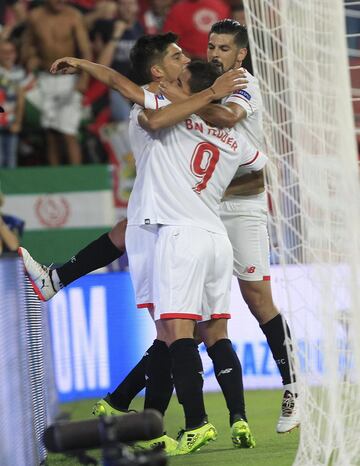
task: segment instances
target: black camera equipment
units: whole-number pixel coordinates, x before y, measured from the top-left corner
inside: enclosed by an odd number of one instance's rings
[[[162,450],[155,450],[139,452],[133,452],[125,444],[131,444],[140,440],[149,440],[161,436],[163,432],[163,423],[162,416],[156,410],[147,410],[141,413],[126,414],[122,416],[100,417],[95,419],[83,421],[60,421],[47,428],[44,434],[44,444],[49,451],[66,453],[75,452],[77,457],[80,450],[84,450],[98,448],[102,449],[104,466],[164,466],[168,463]]]

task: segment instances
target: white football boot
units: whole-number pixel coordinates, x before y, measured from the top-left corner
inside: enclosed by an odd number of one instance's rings
[[[300,426],[300,422],[299,409],[299,402],[297,398],[297,395],[286,389],[284,392],[283,397],[282,403],[281,412],[276,429],[277,433],[287,433]]]
[[[51,272],[50,268],[40,264],[34,260],[28,251],[25,248],[21,247],[18,250],[18,255],[22,258],[25,270],[28,277],[30,281],[34,291],[38,297],[42,301],[47,301],[53,297],[58,291],[55,286],[51,277]]]

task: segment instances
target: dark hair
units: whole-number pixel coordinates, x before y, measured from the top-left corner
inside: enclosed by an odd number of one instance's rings
[[[222,34],[229,34],[234,36],[234,41],[236,45],[240,48],[246,48],[248,45],[248,37],[247,30],[246,26],[239,23],[239,22],[232,19],[224,19],[213,24],[209,33],[209,37],[211,33]]]
[[[218,77],[222,74],[218,67],[213,63],[209,63],[204,61],[198,60],[194,60],[186,66],[190,73],[189,86],[192,93],[199,92],[211,86]]]
[[[113,34],[114,25],[114,21],[112,20],[104,19],[100,19],[95,22],[93,27],[90,31],[89,35],[91,40],[94,41],[97,36],[100,36],[101,40],[105,44],[109,42]]]
[[[138,84],[145,84],[152,81],[151,68],[155,63],[160,63],[164,56],[169,45],[176,42],[179,36],[171,32],[169,32],[164,34],[148,35],[143,36],[137,40],[130,53],[130,59],[132,67],[132,73],[135,77]]]

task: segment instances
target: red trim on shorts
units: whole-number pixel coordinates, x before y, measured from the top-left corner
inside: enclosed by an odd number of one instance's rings
[[[252,164],[257,158],[259,156],[259,152],[258,150],[252,160],[250,160],[250,161],[240,165],[240,167],[241,167]]]
[[[202,317],[199,315],[195,314],[175,313],[165,313],[160,315],[160,319],[183,319],[198,320],[202,320]]]
[[[227,313],[223,313],[219,314],[213,314],[211,315],[211,319],[229,319],[231,318],[231,314]]]
[[[263,276],[263,281],[270,281],[271,280],[271,276]]]
[[[139,309],[145,308],[154,309],[154,304],[152,303],[141,303],[143,304],[138,304],[135,306]]]

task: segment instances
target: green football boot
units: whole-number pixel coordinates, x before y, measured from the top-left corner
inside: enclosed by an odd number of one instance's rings
[[[162,448],[165,452],[165,453],[169,454],[175,450],[178,446],[178,442],[164,433],[162,436],[151,440],[143,441],[139,441],[134,444],[134,448],[137,450],[148,450],[156,448]]]
[[[243,420],[238,420],[240,421],[235,422],[232,426],[231,434],[232,442],[235,448],[255,448],[256,444],[255,440],[250,430],[249,426],[247,422]]]
[[[205,445],[211,441],[215,441],[217,437],[217,432],[215,427],[211,423],[207,423],[202,426],[198,428],[190,430],[181,430],[179,434],[178,440],[178,444],[177,448],[170,453],[169,456],[183,455],[195,452]]]
[[[112,406],[111,405],[109,401],[109,395],[108,395],[94,404],[92,411],[93,416],[105,416],[122,415],[131,412],[135,412],[137,411],[131,410],[120,410],[116,409]]]

